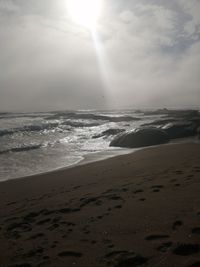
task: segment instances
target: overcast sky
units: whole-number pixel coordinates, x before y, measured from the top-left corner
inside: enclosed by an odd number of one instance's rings
[[[193,105],[199,105],[200,101],[200,0],[104,0],[102,11],[97,24],[95,35],[91,34],[90,30],[74,22],[69,15],[67,0],[0,0],[0,111],[30,111],[70,109],[163,107],[183,107]]]

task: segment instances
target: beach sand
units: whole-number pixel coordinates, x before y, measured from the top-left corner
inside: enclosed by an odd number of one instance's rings
[[[157,147],[144,149],[134,153],[53,172],[0,183],[0,267],[14,266],[29,267],[50,266],[55,267],[59,266],[96,267],[104,266],[125,267],[145,266],[190,267],[200,266],[200,144],[182,144],[164,145]]]

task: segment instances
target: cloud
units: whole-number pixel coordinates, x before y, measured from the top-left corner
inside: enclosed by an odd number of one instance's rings
[[[15,13],[19,12],[19,6],[18,6],[13,2],[15,1],[9,0],[1,0],[0,3],[0,15],[6,15]]]
[[[2,68],[0,72],[0,105],[2,110],[45,110],[52,109],[133,107],[148,106],[170,106],[197,105],[200,98],[199,84],[200,80],[198,72],[200,61],[200,41],[199,37],[200,23],[198,13],[200,3],[196,0],[156,1],[138,0],[132,1],[112,0],[108,2],[104,1],[105,9],[99,24],[96,38],[100,42],[95,44],[94,40],[89,31],[73,23],[68,16],[66,1],[62,0],[58,1],[52,0],[37,1],[13,0],[0,1],[0,19],[2,27],[0,27],[0,58]]]
[[[115,72],[113,87],[113,101],[118,106],[155,106],[198,105],[198,99],[200,96],[198,71],[200,60],[198,56],[200,44],[198,40],[189,37],[185,30],[185,26],[191,18],[189,14],[182,13],[184,7],[174,10],[158,5],[142,4],[140,3],[132,8],[126,9],[114,15],[120,19],[112,18],[111,29],[107,29],[111,36],[106,41],[107,55],[110,59],[110,61]]]

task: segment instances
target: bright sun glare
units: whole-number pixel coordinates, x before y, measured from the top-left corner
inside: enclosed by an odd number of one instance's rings
[[[68,5],[70,15],[72,20],[80,25],[88,28],[91,30],[95,29],[97,21],[100,15],[102,7],[102,0],[70,0],[69,3],[69,7]]]

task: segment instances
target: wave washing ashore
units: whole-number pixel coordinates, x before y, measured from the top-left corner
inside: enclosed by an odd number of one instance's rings
[[[11,179],[48,171],[72,165],[80,161],[87,155],[91,153],[104,152],[104,157],[121,153],[125,150],[115,147],[109,147],[110,143],[117,134],[129,131],[145,125],[145,127],[151,126],[156,127],[169,127],[169,123],[178,122],[182,128],[186,129],[186,134],[180,137],[194,136],[192,125],[200,125],[200,116],[198,111],[186,110],[188,111],[171,111],[164,109],[159,110],[143,111],[136,110],[110,111],[75,111],[40,113],[0,113],[0,181]]]

